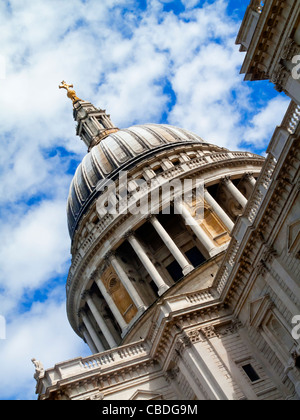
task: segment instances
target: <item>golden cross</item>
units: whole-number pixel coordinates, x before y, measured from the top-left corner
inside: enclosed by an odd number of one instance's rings
[[[63,82],[62,80],[61,85],[59,85],[59,89],[66,89],[67,91],[67,96],[71,99],[73,103],[80,99],[76,96],[76,94],[75,90],[71,89],[73,88],[73,84],[67,84],[64,80]]]

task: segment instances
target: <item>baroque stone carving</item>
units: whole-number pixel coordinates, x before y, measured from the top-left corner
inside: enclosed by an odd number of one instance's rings
[[[206,338],[209,339],[216,337],[218,337],[214,326],[213,326],[202,327],[201,331]]]
[[[286,67],[281,64],[277,66],[270,79],[272,83],[274,83],[277,91],[282,92],[285,88],[287,81],[290,76],[290,74]]]
[[[300,48],[296,42],[293,39],[289,38],[288,39],[284,47],[282,54],[282,59],[284,60],[291,61],[294,56],[300,54]]]
[[[34,377],[37,381],[44,376],[45,371],[44,370],[43,364],[39,361],[34,358],[31,360],[35,367],[35,372]]]

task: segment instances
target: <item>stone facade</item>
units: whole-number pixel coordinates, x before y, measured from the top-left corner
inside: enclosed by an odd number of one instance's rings
[[[294,318],[300,314],[300,204],[299,196],[300,130],[297,102],[292,102],[281,125],[277,127],[268,148],[266,158],[243,152],[232,152],[207,143],[196,135],[175,127],[152,125],[133,127],[126,130],[116,129],[106,113],[79,99],[74,105],[74,116],[79,126],[77,133],[101,119],[101,126],[89,143],[90,152],[76,172],[70,191],[68,206],[69,227],[72,240],[72,263],[67,282],[67,314],[74,331],[87,342],[93,354],[89,357],[63,362],[37,374],[37,392],[41,400],[300,400],[300,344],[294,332]],[[110,179],[119,188],[114,204],[118,211],[126,201],[133,208],[154,190],[175,181],[202,180],[203,202],[202,217],[197,219],[199,202],[195,198],[195,182],[189,182],[190,188],[181,200],[170,191],[171,214],[163,214],[168,204],[159,194],[154,211],[102,214]],[[288,28],[295,27],[297,7],[294,2],[284,1],[285,9],[271,1],[264,3],[251,1],[239,37],[248,54],[253,48],[253,32],[264,28],[261,19],[267,19],[270,13],[288,20],[283,28],[275,26],[273,31],[282,30],[280,40],[286,42],[282,34],[290,34]],[[251,65],[253,78],[262,77],[262,66]],[[126,184],[119,174],[126,169]],[[270,77],[265,62],[265,78]]]
[[[300,5],[298,1],[290,0],[252,0],[247,9],[237,40],[237,44],[241,45],[241,51],[246,51],[246,57],[241,71],[245,76],[245,80],[269,80],[275,84],[275,88],[280,92],[284,92],[290,97],[300,106],[300,74],[299,70],[300,56]]]
[[[207,192],[217,192],[219,203],[210,208],[225,236],[230,232],[231,241],[217,242],[219,232],[209,218],[217,236],[210,237],[219,251],[212,256],[188,227],[178,222],[162,218],[158,225],[165,225],[165,241],[157,245],[157,232],[151,221],[145,217],[129,215],[104,226],[102,235],[109,232],[110,250],[90,228],[88,239],[80,240],[84,227],[95,215],[93,205],[85,218],[73,244],[74,256],[68,282],[68,313],[75,330],[89,343],[94,355],[84,359],[80,358],[58,364],[52,369],[46,370],[38,380],[37,389],[40,399],[171,399],[219,399],[298,399],[300,379],[299,364],[299,343],[292,336],[292,317],[300,313],[299,275],[300,271],[299,254],[300,249],[299,234],[299,126],[291,135],[289,122],[286,117],[281,126],[276,129],[265,162],[253,155],[241,154],[235,162],[235,153],[223,151],[215,167],[212,149],[206,158],[211,160],[204,173],[217,186],[212,189],[207,180]],[[163,261],[170,261],[172,245],[184,255],[185,244],[188,240],[206,255],[205,261],[175,281],[163,271]],[[240,177],[235,182],[248,198],[238,217],[228,210],[229,193],[233,196],[234,189],[226,187],[230,179],[224,177],[224,172]],[[161,294],[144,292],[156,266],[167,288]],[[152,264],[143,266],[143,257],[138,258],[139,247],[133,242],[126,260],[130,238],[135,238]],[[221,207],[234,223],[232,231],[226,226],[227,218],[221,219]],[[122,288],[122,283],[129,280],[133,290]],[[171,174],[184,173],[178,164]],[[243,175],[250,170],[258,177],[255,182],[251,175]],[[167,228],[174,240],[167,244]],[[197,172],[202,169],[198,162],[192,170]],[[220,200],[222,194],[226,194],[226,201]],[[240,205],[235,194],[236,208]],[[197,153],[198,146],[190,148]],[[152,167],[149,160],[145,168]],[[142,234],[147,234],[148,242]]]

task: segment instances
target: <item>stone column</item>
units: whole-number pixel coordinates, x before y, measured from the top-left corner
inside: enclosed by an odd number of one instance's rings
[[[88,332],[96,347],[98,352],[104,352],[105,350],[102,343],[95,330],[93,326],[85,312],[83,311],[81,315],[82,317],[83,322]]]
[[[208,366],[202,355],[197,350],[194,345],[190,341],[185,339],[185,347],[182,351],[181,359],[183,363],[189,372],[186,378],[192,385],[194,381],[197,385],[199,389],[206,399],[211,400],[227,400],[229,399],[223,390],[220,382],[220,378],[216,377],[211,370],[211,366]],[[212,359],[213,353],[211,353],[209,361],[212,366],[216,363]]]
[[[252,173],[247,173],[245,177],[248,182],[250,183],[252,187],[255,187],[256,183],[256,179],[254,177]]]
[[[107,342],[111,348],[117,347],[117,343],[115,342],[114,338],[106,324],[106,323],[95,304],[92,298],[89,294],[87,294],[86,299],[86,301],[95,319],[105,338]]]
[[[168,233],[161,224],[155,216],[150,216],[149,219],[150,222],[164,243],[176,260],[181,267],[182,269],[183,274],[186,275],[192,271],[194,270],[194,268],[187,259],[182,253]]]
[[[139,312],[143,312],[146,308],[141,298],[137,292],[135,288],[131,282],[122,266],[119,262],[116,256],[113,252],[112,252],[108,254],[106,258],[110,261],[120,280],[123,285],[127,291],[134,304]]]
[[[88,332],[85,326],[83,324],[82,327],[80,329],[88,346],[93,354],[97,353],[98,351]]]
[[[190,226],[190,227],[200,242],[204,247],[210,256],[213,256],[216,246],[212,240],[211,240],[203,229],[193,217],[185,206],[179,201],[178,201],[174,203],[176,212],[182,216],[185,221],[186,225]]]
[[[158,292],[159,296],[161,295],[169,289],[169,286],[166,284],[154,265],[148,256],[140,243],[135,236],[133,232],[129,232],[126,236],[126,237],[128,241],[131,245],[134,250],[150,276],[153,280],[158,288]]]
[[[127,324],[119,310],[114,301],[107,291],[106,288],[101,280],[102,279],[96,279],[95,281],[103,297],[114,316],[122,331],[126,329],[127,328]]]
[[[206,202],[211,206],[213,210],[225,225],[230,231],[232,231],[234,226],[233,222],[227,214],[219,204],[211,195],[206,188],[204,191],[204,197]]]
[[[225,186],[227,189],[241,206],[244,208],[245,208],[247,204],[247,200],[244,196],[232,182],[229,177],[225,177],[222,181]]]

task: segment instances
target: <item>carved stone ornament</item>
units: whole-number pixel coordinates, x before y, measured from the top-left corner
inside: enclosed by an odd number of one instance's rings
[[[106,262],[110,261],[111,257],[116,256],[116,252],[112,250],[110,251],[105,255],[104,259]]]
[[[289,38],[286,43],[283,49],[282,55],[281,55],[283,60],[291,61],[294,56],[300,54],[300,48],[299,46],[293,39]]]
[[[37,381],[44,376],[45,372],[43,365],[39,360],[38,362],[35,358],[31,359],[31,360],[35,367],[35,372],[34,377],[36,380]]]
[[[127,231],[124,235],[124,238],[127,239],[133,236],[135,236],[135,232],[132,230]]]
[[[224,185],[226,185],[230,183],[231,181],[231,180],[230,176],[225,176],[225,177],[221,179],[221,183]]]
[[[209,326],[202,328],[201,331],[206,338],[209,339],[216,337],[218,337],[218,335],[217,334],[214,326]]]
[[[257,271],[258,275],[265,276],[268,271],[269,271],[265,261],[261,260],[257,265]]]
[[[243,326],[241,322],[237,319],[234,319],[232,322],[215,327],[215,330],[216,334],[219,338],[222,337],[233,334],[236,334],[241,327]]]
[[[285,88],[287,81],[290,75],[289,71],[286,68],[286,67],[280,64],[280,65],[276,67],[276,69],[273,73],[270,79],[273,84],[274,82],[277,91],[282,92]]]
[[[203,338],[201,334],[201,330],[197,329],[198,330],[189,331],[187,335],[188,335],[189,339],[192,343],[195,343],[203,341]]]
[[[269,263],[271,263],[273,260],[278,254],[276,250],[273,246],[274,245],[266,245],[264,251],[262,260]]]

